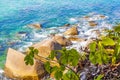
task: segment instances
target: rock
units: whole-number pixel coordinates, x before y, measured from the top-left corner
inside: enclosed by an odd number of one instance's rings
[[[28,34],[25,32],[21,31],[17,33],[16,36],[22,38],[23,38]]]
[[[13,79],[22,80],[40,80],[41,76],[42,78],[45,73],[45,71],[43,65],[40,61],[36,60],[34,60],[34,65],[30,66],[31,65],[26,65],[24,59],[25,55],[13,49],[9,48],[7,54],[7,55],[4,71],[6,76],[7,76]]]
[[[52,38],[62,46],[68,46],[72,44],[70,40],[69,40],[63,36],[57,35],[56,35]]]
[[[89,16],[84,16],[83,18],[86,20],[87,20],[91,17]]]
[[[63,33],[66,35],[78,35],[78,31],[76,26],[74,26],[72,27]]]
[[[89,21],[89,25],[93,27],[97,26],[98,24],[94,21]]]
[[[104,19],[106,16],[102,15],[99,16]]]
[[[34,23],[34,24],[27,25],[33,28],[40,29],[42,28],[42,25],[38,23]]]
[[[67,27],[71,25],[70,24],[68,23],[63,26]]]
[[[70,36],[68,39],[71,41],[78,41],[79,42],[80,41],[84,41],[84,39],[82,39],[76,36]]]
[[[54,40],[52,39],[46,39],[42,41],[33,45],[32,47],[33,47],[37,49],[38,49],[39,52],[38,55],[43,58],[40,59],[42,62],[46,62],[46,60],[44,58],[47,58],[50,54],[52,50],[61,50],[62,49],[61,45]],[[57,58],[60,56],[59,53]]]

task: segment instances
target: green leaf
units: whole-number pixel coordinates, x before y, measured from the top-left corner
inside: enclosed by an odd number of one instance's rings
[[[98,77],[93,80],[103,80],[101,79],[105,76],[104,75],[100,75],[102,74],[98,75]]]
[[[34,61],[32,56],[30,55],[26,55],[24,59],[24,60],[26,64],[26,65],[30,65],[28,64],[33,65],[34,63]]]
[[[37,54],[40,52],[36,49],[34,49],[34,54],[38,55]]]
[[[63,65],[61,65],[60,70],[63,71],[65,70],[65,66]]]
[[[56,80],[60,80],[62,78],[63,72],[59,71],[57,71],[56,70],[55,75]]]
[[[52,50],[50,56],[49,54],[49,58],[53,60],[56,55],[55,50]]]
[[[90,49],[90,52],[95,52],[96,48],[96,42],[94,42],[89,45]]]
[[[97,56],[96,59],[97,63],[101,65],[102,64],[103,64],[102,56],[100,51],[98,51],[96,52]]]
[[[50,64],[51,63],[47,62],[43,65],[45,65],[45,70],[49,73],[51,73],[51,69]]]
[[[29,47],[30,50],[33,50],[35,48],[33,47]]]
[[[25,57],[24,60],[26,64],[26,65],[30,65],[28,64],[33,65],[34,63],[34,55],[37,54],[38,54],[38,50],[36,49],[33,48],[35,47],[29,47],[30,51]]]
[[[115,44],[115,42],[113,41],[114,40],[107,37],[104,37],[102,40],[102,44],[106,46],[114,46]]]
[[[64,74],[62,79],[65,80],[79,80],[78,75],[73,72],[74,71],[68,70],[70,71],[66,71],[68,72]]]
[[[89,56],[89,60],[94,64],[96,64],[96,58],[97,58],[95,54],[96,53],[91,52]]]
[[[77,66],[77,65],[79,62],[79,57],[78,59],[77,57],[73,59],[72,62],[72,66]]]
[[[116,56],[112,57],[112,64],[115,64],[116,62],[116,57],[114,57]]]
[[[59,68],[56,66],[54,66],[53,68],[52,66],[51,73],[55,71],[56,72]]]

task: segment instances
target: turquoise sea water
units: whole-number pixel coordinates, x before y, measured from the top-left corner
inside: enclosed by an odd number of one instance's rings
[[[2,0],[4,1],[0,1],[0,57],[1,62],[0,64],[4,63],[5,55],[4,57],[6,51],[8,47],[11,47],[16,49],[20,47],[26,43],[23,42],[30,42],[30,38],[31,40],[33,38],[31,33],[32,29],[30,29],[27,27],[25,25],[37,22],[41,23],[44,28],[52,27],[56,27],[61,26],[67,23],[70,23],[69,19],[72,18],[76,17],[80,17],[88,14],[93,12],[105,15],[110,17],[108,21],[113,24],[120,21],[120,0]],[[27,38],[22,39],[17,37],[16,34],[20,32],[26,32],[28,36],[27,37]]]

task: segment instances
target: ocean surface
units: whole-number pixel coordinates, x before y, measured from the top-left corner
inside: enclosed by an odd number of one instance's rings
[[[120,22],[120,0],[2,0],[4,1],[0,1],[0,63],[1,67],[2,67],[5,61],[6,53],[7,49],[10,47],[18,50],[21,51],[25,48],[33,44],[33,43],[43,39],[47,37],[47,34],[51,33],[50,30],[45,30],[48,28],[58,27],[63,26],[63,25],[68,23],[73,24],[77,21],[74,20],[74,18],[81,17],[87,15],[91,13],[95,13],[102,14],[106,16],[109,16],[109,18],[107,21],[112,24],[116,24],[116,23]],[[32,24],[33,23],[38,23],[42,24],[43,28],[42,30],[35,30],[28,27],[27,26],[28,24]],[[24,36],[25,34],[25,38]]]

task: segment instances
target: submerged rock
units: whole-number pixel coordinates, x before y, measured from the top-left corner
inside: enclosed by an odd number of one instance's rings
[[[102,15],[99,15],[100,17],[104,19],[106,16]]]
[[[56,34],[53,38],[53,40],[54,40],[60,44],[62,46],[68,46],[72,44],[71,41],[63,36],[57,35]]]
[[[19,32],[15,35],[19,38],[25,38],[27,34],[26,32],[21,31]]]
[[[91,16],[84,16],[83,19],[88,20],[90,17]]]
[[[25,55],[13,49],[9,48],[7,54],[7,55],[4,71],[6,76],[7,76],[13,79],[22,80],[38,80],[44,76],[45,72],[43,65],[40,61],[34,60],[34,65],[30,66],[31,65],[26,65],[24,59]]]
[[[67,27],[71,25],[70,24],[68,23],[63,26]]]
[[[40,29],[42,28],[42,25],[38,23],[34,23],[34,24],[27,25],[33,28]]]
[[[78,35],[78,30],[76,26],[74,26],[68,29],[68,30],[63,33],[66,35]]]
[[[95,21],[89,21],[89,25],[92,27],[94,27],[98,25]]]

